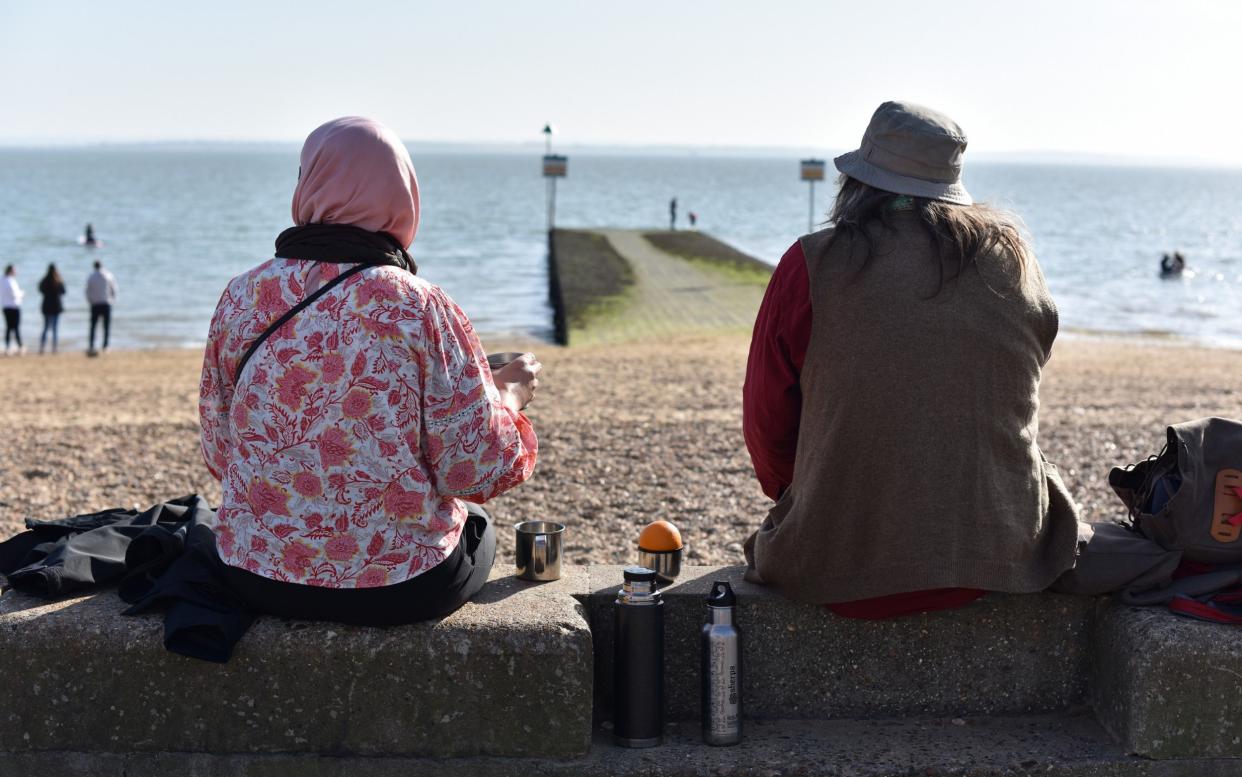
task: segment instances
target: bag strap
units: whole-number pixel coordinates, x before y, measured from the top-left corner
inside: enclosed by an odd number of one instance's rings
[[[1171,612],[1178,615],[1204,621],[1232,625],[1242,625],[1242,608],[1235,604],[1236,599],[1231,594],[1221,594],[1201,601],[1188,596],[1178,596],[1171,600],[1168,606]]]
[[[1178,596],[1185,596],[1200,599],[1238,588],[1242,583],[1242,571],[1235,566],[1230,566],[1201,574],[1180,577],[1157,587],[1136,591],[1129,587],[1122,590],[1120,599],[1127,605],[1138,606],[1166,604]]]
[[[1180,588],[1168,602],[1167,607],[1173,614],[1199,620],[1232,625],[1242,625],[1242,586],[1242,573],[1236,568],[1205,574],[1185,577],[1175,581],[1170,588]],[[1231,583],[1227,578],[1231,573],[1234,577]]]
[[[260,334],[250,345],[238,363],[233,378],[235,385],[244,368],[257,349],[277,330],[302,310],[321,297],[330,290],[352,276],[375,265],[368,263],[360,263],[341,273],[326,283],[295,305]]]

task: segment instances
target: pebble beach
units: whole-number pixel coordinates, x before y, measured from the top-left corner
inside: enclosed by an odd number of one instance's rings
[[[738,335],[718,335],[604,346],[531,346],[545,363],[545,379],[530,412],[541,441],[537,471],[528,483],[488,504],[500,527],[499,563],[512,560],[512,524],[534,518],[567,523],[566,559],[574,564],[633,562],[635,539],[644,524],[662,517],[680,526],[692,564],[741,563],[740,544],[761,520],[769,504],[754,480],[742,437],[740,397],[749,338]],[[118,351],[90,360],[81,353],[0,358],[0,424],[7,442],[0,450],[0,539],[22,530],[25,518],[52,519],[118,506],[142,508],[171,497],[197,492],[216,504],[220,491],[198,454],[197,399],[200,350]],[[1105,481],[1110,467],[1138,461],[1160,449],[1166,424],[1208,415],[1242,417],[1242,351],[1204,348],[1168,342],[1070,336],[1058,341],[1041,390],[1041,447],[1057,463],[1088,521],[1109,520],[1123,514]],[[484,341],[488,351],[513,350],[522,344]]]

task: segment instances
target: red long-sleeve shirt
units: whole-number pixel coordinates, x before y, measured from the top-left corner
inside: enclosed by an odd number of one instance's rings
[[[796,241],[781,259],[770,281],[755,324],[748,360],[743,398],[744,436],[760,486],[766,495],[775,500],[792,484],[802,404],[800,377],[811,334],[812,312],[809,277],[801,245]],[[845,617],[879,619],[962,606],[982,596],[984,591],[976,589],[949,588],[912,592],[828,605],[830,610]]]

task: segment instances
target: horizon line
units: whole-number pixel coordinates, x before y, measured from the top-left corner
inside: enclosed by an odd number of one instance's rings
[[[1194,156],[1163,154],[1143,154],[1061,149],[991,149],[974,152],[971,157],[997,161],[1064,162],[1083,164],[1098,163],[1106,165],[1217,167],[1231,168],[1242,167],[1242,160],[1223,160]],[[603,141],[578,141],[558,144],[557,150],[601,151],[631,153],[653,152],[662,155],[680,152],[731,155],[755,154],[765,156],[786,154],[817,155],[829,159],[847,150],[816,146],[787,144],[702,144],[667,142],[635,143]],[[168,139],[96,140],[73,139],[45,141],[0,140],[0,150],[101,150],[167,147],[298,147],[303,141],[275,139],[244,139],[166,138]],[[419,146],[485,150],[514,153],[544,147],[544,140],[458,140],[401,138],[406,146]]]

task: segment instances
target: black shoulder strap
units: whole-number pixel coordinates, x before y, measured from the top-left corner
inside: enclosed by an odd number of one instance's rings
[[[341,273],[299,302],[272,324],[253,341],[238,363],[233,378],[235,384],[249,360],[262,343],[266,341],[272,334],[306,307],[318,299],[330,290],[352,276],[375,265],[367,263],[360,263]]]

